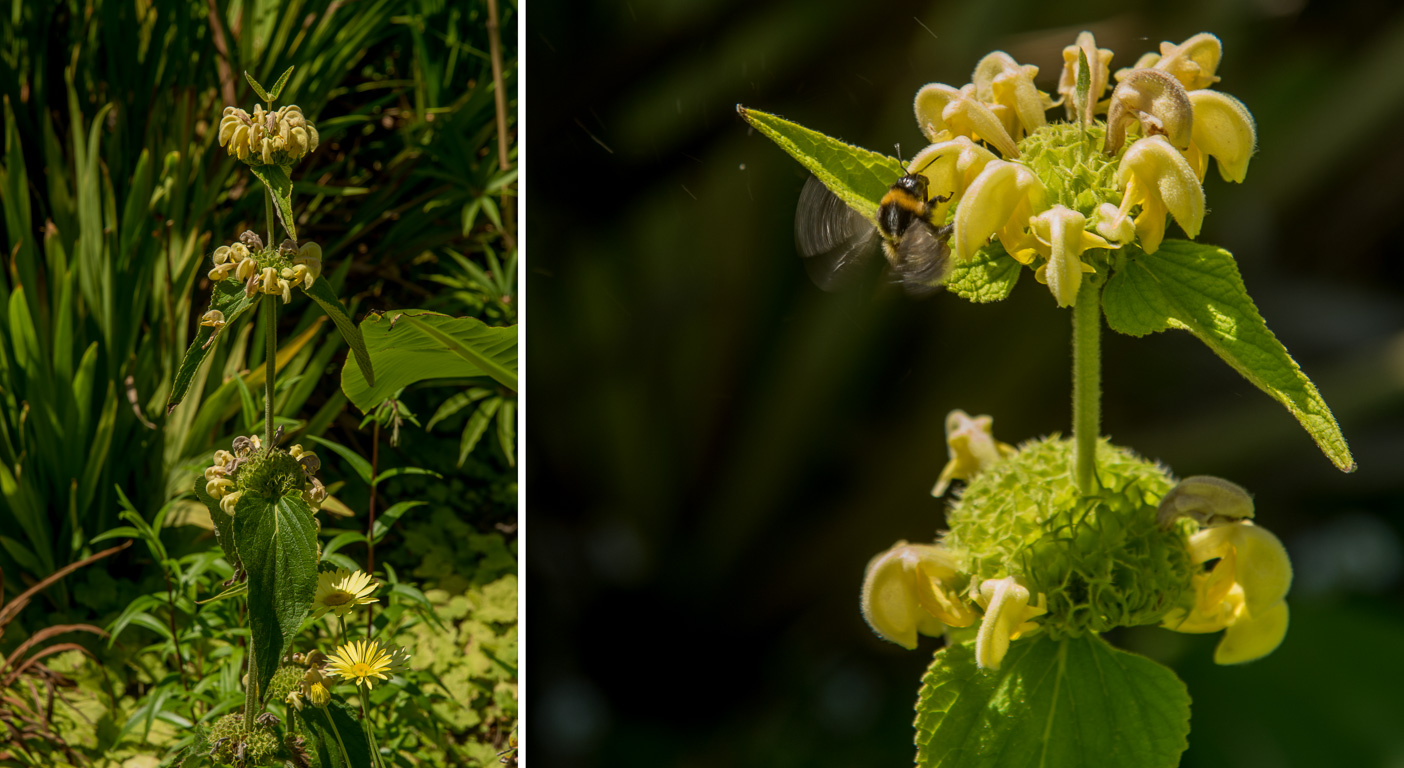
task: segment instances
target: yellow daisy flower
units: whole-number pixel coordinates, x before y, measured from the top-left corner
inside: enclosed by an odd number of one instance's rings
[[[376,640],[372,639],[344,644],[328,659],[328,671],[344,680],[353,680],[358,685],[364,684],[368,688],[373,686],[373,678],[388,680],[391,673],[397,665],[392,649],[383,646]]]
[[[379,585],[366,573],[358,570],[353,573],[341,567],[334,571],[318,573],[318,583],[312,606],[314,612],[312,618],[317,619],[331,611],[341,618],[353,610],[354,606],[376,602],[376,598],[369,597]]]

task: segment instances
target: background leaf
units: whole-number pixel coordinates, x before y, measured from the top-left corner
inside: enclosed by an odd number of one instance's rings
[[[1126,246],[1118,253],[1118,265],[1103,292],[1103,303],[1110,328],[1135,337],[1172,328],[1186,329],[1243,376],[1285,406],[1313,438],[1326,456],[1341,470],[1351,472],[1357,467],[1335,418],[1317,390],[1263,320],[1247,292],[1232,255],[1219,247],[1180,240],[1166,240],[1155,254],[1147,254],[1133,246]]]
[[[801,163],[844,202],[869,220],[875,222],[877,205],[895,180],[904,174],[898,160],[862,148],[850,145],[776,116],[738,106],[738,113],[753,127]]]
[[[357,713],[348,704],[334,699],[327,708],[306,707],[295,715],[307,726],[302,730],[308,737],[307,750],[314,766],[321,768],[372,768],[371,753]],[[337,737],[338,733],[350,759],[348,764],[343,756]]]
[[[201,364],[214,350],[217,344],[207,344],[215,332],[214,328],[201,325],[194,339],[188,348],[177,372],[167,404],[167,412],[173,410],[185,397]],[[233,337],[232,329],[236,320],[257,303],[263,294],[257,292],[251,297],[247,296],[241,281],[231,279],[217,282],[212,290],[209,309],[222,311],[227,326],[219,332]]]
[[[373,386],[365,380],[357,366],[345,365],[342,371],[342,389],[353,404],[364,412],[368,412],[403,387],[424,380],[488,376],[515,390],[517,386],[517,326],[491,327],[474,318],[458,318],[417,310],[396,310],[388,313],[368,315],[361,324],[368,351],[380,376]]]
[[[375,379],[371,361],[361,331],[352,321],[326,280],[315,280],[311,288],[305,290],[308,296],[320,305],[326,314],[333,322],[352,350],[358,369],[365,380],[374,383]]]
[[[1145,657],[1117,650],[1095,635],[1054,641],[1043,635],[1013,643],[999,670],[980,670],[975,663],[973,643],[962,643],[938,651],[924,678],[917,706],[917,764],[929,767],[991,768],[1004,767],[1078,768],[1095,764],[1126,768],[1172,768],[1188,745],[1190,699],[1184,685],[1170,670]]]
[[[236,546],[248,573],[248,608],[259,692],[266,697],[268,683],[308,613],[316,589],[316,529],[311,510],[300,497],[288,496],[268,499],[247,492],[238,502],[233,520]]]

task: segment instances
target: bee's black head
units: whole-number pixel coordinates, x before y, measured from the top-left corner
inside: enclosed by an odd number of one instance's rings
[[[912,195],[924,202],[927,198],[928,179],[919,173],[912,172],[902,177],[892,186],[899,188]]]

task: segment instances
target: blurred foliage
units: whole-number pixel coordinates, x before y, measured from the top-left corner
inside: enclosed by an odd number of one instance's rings
[[[516,5],[499,2],[510,168],[500,168],[486,0],[289,0],[138,0],[59,0],[8,4],[0,16],[0,91],[6,115],[0,165],[0,244],[6,248],[0,283],[0,567],[9,585],[29,584],[94,552],[93,536],[111,530],[149,542],[43,592],[44,609],[24,612],[0,641],[4,655],[48,626],[88,622],[110,628],[112,644],[84,643],[101,662],[48,656],[38,671],[78,683],[59,687],[53,718],[84,763],[143,766],[190,741],[192,724],[211,721],[238,703],[243,622],[230,599],[197,606],[233,574],[207,532],[211,522],[188,492],[213,450],[260,418],[243,395],[264,383],[263,327],[253,322],[219,342],[186,401],[169,415],[162,412],[173,374],[208,296],[207,253],[264,221],[258,186],[215,146],[213,129],[224,104],[252,102],[243,69],[268,83],[295,66],[286,92],[321,129],[322,148],[305,162],[295,192],[300,236],[322,243],[327,278],[358,315],[378,307],[425,306],[498,324],[516,322],[512,202],[515,195]],[[424,671],[396,692],[396,707],[420,714],[403,720],[403,753],[460,766],[490,747],[503,749],[516,718],[514,677],[472,667],[459,691]],[[308,303],[281,314],[276,390],[290,439],[326,434],[373,455],[333,376],[346,348]],[[516,474],[502,459],[469,458],[462,473],[453,468],[457,444],[418,432],[390,457],[400,466],[436,466],[449,480],[398,477],[379,486],[394,498],[428,498],[483,529],[515,518]],[[507,621],[499,577],[478,583],[477,554],[448,560],[471,586],[435,598],[468,600],[495,619],[467,613],[441,630],[495,648],[515,665],[515,619]],[[436,610],[415,583],[398,581],[391,565],[381,571],[394,590],[376,621],[400,620],[394,631],[409,633]],[[370,499],[352,468],[331,455],[324,470],[358,526]],[[393,564],[413,511],[380,554]],[[486,558],[502,573],[516,570],[511,551]],[[477,719],[458,713],[449,725],[439,721],[454,706],[468,707]],[[404,398],[422,412],[434,405],[413,391]],[[56,764],[55,752],[31,764]]]
[[[894,2],[877,6],[830,1],[764,0],[758,3],[534,4],[526,43],[534,74],[531,105],[530,262],[524,269],[533,307],[528,368],[536,408],[524,439],[533,539],[527,566],[534,670],[527,694],[538,755],[560,766],[690,764],[830,766],[898,764],[912,760],[912,705],[932,644],[910,653],[873,638],[856,610],[866,560],[898,539],[928,540],[945,522],[928,490],[946,460],[942,420],[952,407],[995,416],[995,436],[1010,443],[1069,429],[1069,320],[1031,280],[1000,305],[975,306],[949,294],[914,303],[879,287],[826,295],[811,286],[793,246],[793,210],[806,177],[798,165],[736,118],[738,101],[865,147],[914,154],[924,143],[911,114],[913,94],[927,82],[966,83],[979,56],[997,48],[1039,68],[1042,88],[1055,85],[1063,47],[1088,28],[1122,67],[1163,41],[1210,30],[1225,41],[1220,88],[1245,102],[1257,120],[1260,147],[1242,186],[1210,176],[1203,241],[1231,251],[1264,317],[1333,407],[1361,469],[1341,475],[1286,415],[1186,334],[1139,339],[1105,333],[1104,430],[1118,443],[1165,462],[1179,475],[1217,474],[1252,490],[1260,519],[1286,541],[1298,571],[1291,630],[1278,654],[1244,668],[1212,668],[1213,638],[1185,638],[1174,655],[1160,629],[1152,650],[1187,680],[1194,703],[1189,765],[1315,765],[1346,741],[1351,765],[1386,766],[1404,753],[1391,729],[1348,724],[1349,715],[1377,705],[1362,723],[1404,720],[1399,699],[1378,697],[1379,681],[1404,678],[1404,662],[1383,650],[1401,637],[1400,541],[1404,539],[1404,257],[1403,148],[1392,137],[1404,104],[1404,12],[1382,4],[1254,1],[1179,4]],[[659,647],[688,662],[685,697],[675,676],[625,674]],[[570,194],[562,175],[590,180],[588,195]]]

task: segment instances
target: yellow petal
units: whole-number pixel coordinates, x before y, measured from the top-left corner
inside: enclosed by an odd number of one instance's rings
[[[1013,447],[994,440],[992,433],[992,417],[985,415],[972,418],[962,410],[956,409],[949,412],[945,423],[949,460],[932,492],[935,497],[942,496],[952,480],[958,479],[967,480],[1014,452]]]
[[[1243,587],[1246,607],[1252,616],[1264,615],[1270,608],[1283,600],[1290,588],[1293,574],[1287,552],[1278,538],[1266,529],[1246,521],[1226,527],[1233,529],[1233,544],[1237,557],[1235,580]]]
[[[998,669],[1007,651],[1014,631],[1024,620],[1024,613],[1030,598],[1028,590],[1010,577],[984,581],[980,587],[981,602],[987,605],[976,639],[976,659],[979,666],[986,669]]]
[[[1193,108],[1184,86],[1172,76],[1154,69],[1133,71],[1118,84],[1113,92],[1109,106],[1105,152],[1114,157],[1124,144],[1126,131],[1132,122],[1140,123],[1143,136],[1165,135],[1174,147],[1183,149],[1188,147],[1192,136]]]
[[[894,547],[872,559],[866,570],[860,605],[864,618],[877,635],[910,650],[917,648],[917,632],[928,634],[940,632],[939,622],[933,623],[934,618],[921,607],[916,596],[916,566],[919,559],[905,542],[899,542]]]
[[[976,97],[985,104],[999,104],[1009,109],[1017,119],[1019,130],[1014,132],[1017,137],[1028,134],[1045,125],[1044,101],[1034,82],[1039,68],[1031,65],[1020,65],[1008,54],[1002,51],[995,51],[984,57],[977,66],[972,76]]]
[[[935,142],[961,135],[983,140],[993,145],[1007,158],[1018,158],[1018,149],[997,116],[974,96],[974,86],[958,89],[934,82],[924,87],[918,92],[914,104],[915,113],[920,128],[928,139]]]
[[[1041,211],[1046,207],[1047,192],[1041,181],[1025,166],[995,159],[988,163],[966,193],[964,202],[957,208],[953,236],[953,255],[956,260],[969,260],[982,247],[995,232],[1011,224],[1021,231],[1029,216]],[[1014,217],[1021,210],[1026,211],[1022,216]]]
[[[1189,90],[1209,88],[1220,79],[1215,74],[1222,55],[1222,45],[1218,38],[1208,33],[1199,33],[1177,46],[1166,41],[1161,44],[1161,55],[1153,68],[1171,74]]]
[[[1264,657],[1277,648],[1285,637],[1289,622],[1289,612],[1287,604],[1283,600],[1259,616],[1253,615],[1242,616],[1227,628],[1215,651],[1214,658],[1215,664],[1226,665],[1244,663]]]
[[[1084,113],[1084,122],[1090,122],[1097,103],[1101,98],[1108,84],[1109,65],[1113,55],[1111,49],[1097,49],[1094,34],[1084,30],[1077,37],[1074,45],[1065,47],[1063,51],[1064,64],[1057,89],[1065,104],[1067,118],[1071,120],[1077,117],[1075,99],[1077,72],[1080,52],[1085,54],[1089,63],[1090,89]]]
[[[1212,156],[1217,160],[1221,176],[1227,181],[1240,183],[1245,179],[1247,166],[1255,150],[1256,136],[1253,118],[1244,105],[1235,98],[1214,90],[1191,91],[1189,96],[1194,112],[1192,133],[1193,143],[1202,153]]]
[[[1204,194],[1194,171],[1183,156],[1162,135],[1138,139],[1126,152],[1118,168],[1118,182],[1126,187],[1126,196],[1121,210],[1124,214],[1134,202],[1142,204],[1144,214],[1135,221],[1142,249],[1151,254],[1158,249],[1164,230],[1163,214],[1168,211],[1191,239],[1196,237],[1202,224],[1205,208]]]
[[[1082,262],[1080,257],[1087,249],[1097,247],[1104,248],[1112,246],[1106,240],[1085,230],[1086,220],[1082,214],[1057,204],[1031,220],[1031,231],[1049,250],[1047,269],[1043,271],[1043,278],[1060,306],[1066,307],[1075,305],[1083,274],[1094,270]]]

